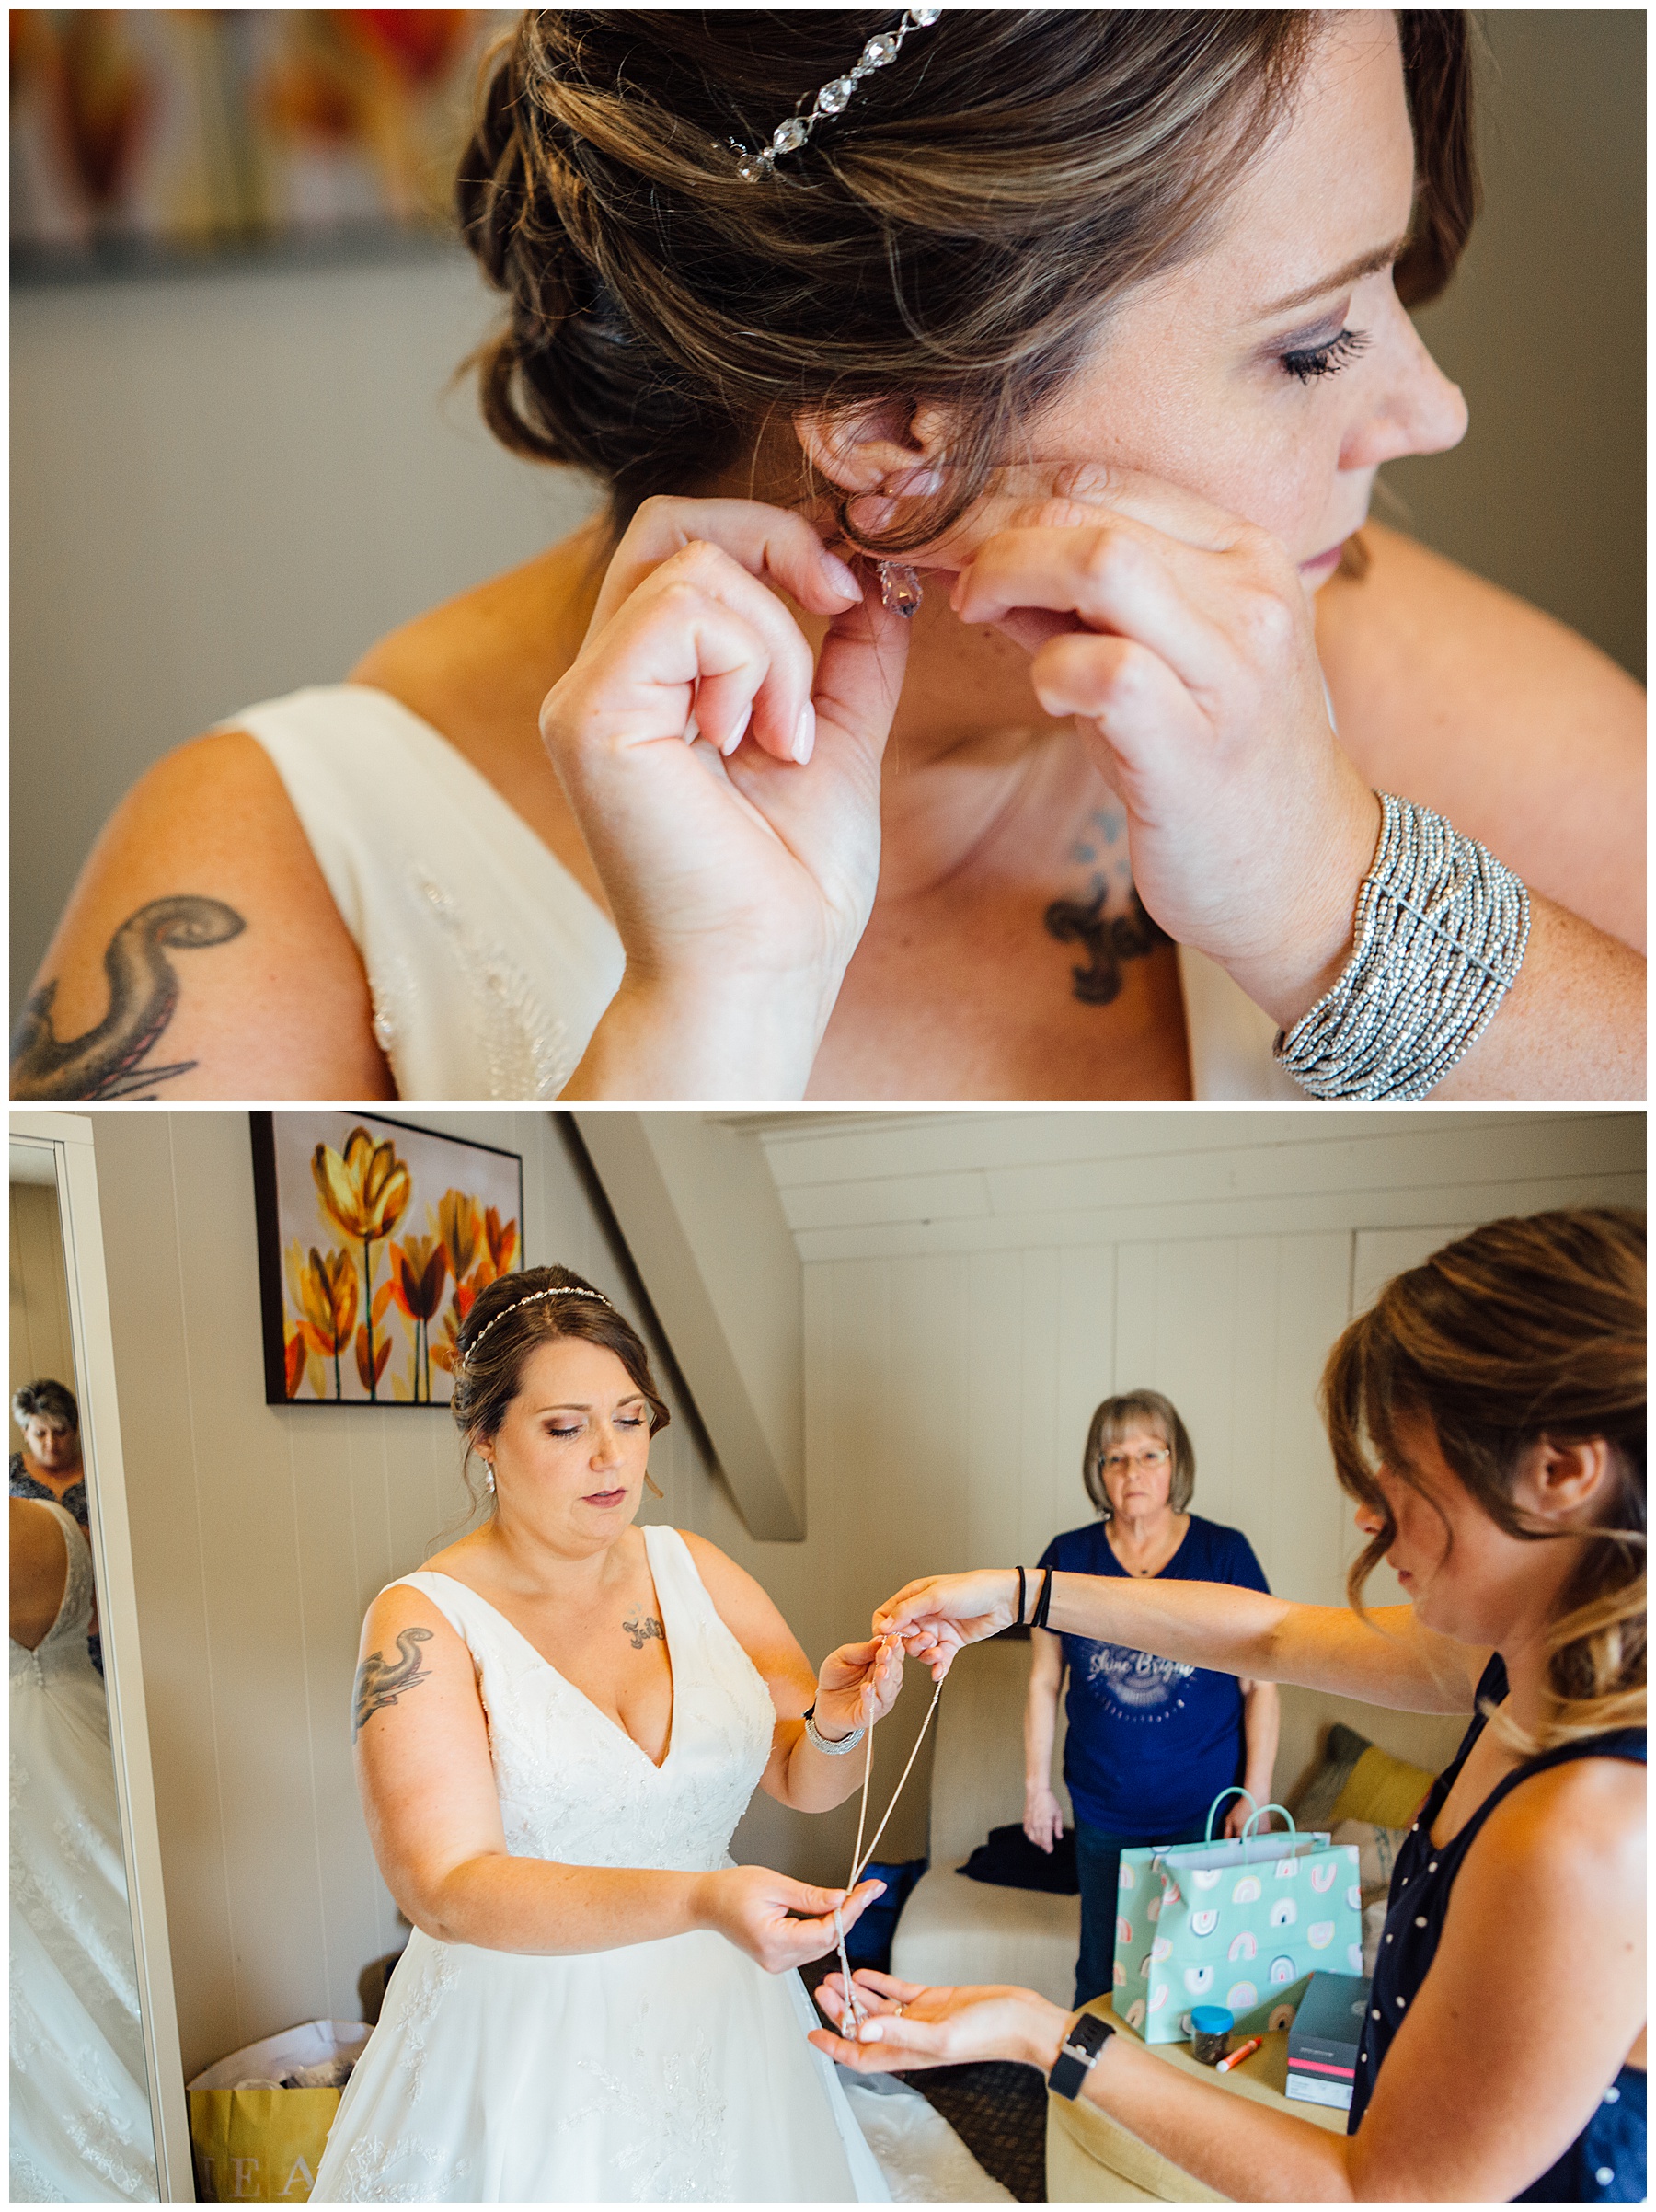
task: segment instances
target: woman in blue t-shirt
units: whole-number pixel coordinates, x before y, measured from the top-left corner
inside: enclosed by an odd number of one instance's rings
[[[1240,1782],[1262,1806],[1270,1801],[1281,1713],[1276,1686],[1161,1658],[1112,1642],[1036,1628],[1026,1723],[1026,1835],[1049,1852],[1062,1832],[1062,1811],[1050,1782],[1057,1700],[1067,1672],[1064,1777],[1072,1801],[1083,1919],[1074,2003],[1078,2007],[1111,1987],[1119,1865],[1123,1847],[1200,1839],[1214,1797]],[[1231,1584],[1268,1595],[1269,1584],[1245,1535],[1187,1512],[1194,1484],[1196,1455],[1173,1403],[1156,1391],[1138,1390],[1105,1400],[1093,1415],[1083,1461],[1083,1480],[1100,1518],[1054,1538],[1039,1564],[1057,1572]],[[1238,1796],[1225,1810],[1223,1834],[1238,1834],[1251,1808]]]

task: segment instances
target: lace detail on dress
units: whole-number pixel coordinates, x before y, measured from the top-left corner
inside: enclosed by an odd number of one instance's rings
[[[725,2202],[732,2195],[732,2167],[725,2102],[719,2093],[719,2073],[705,2035],[697,2031],[683,2048],[653,2056],[641,2041],[634,2046],[632,2077],[627,2081],[590,2056],[577,2061],[576,2073],[595,2086],[596,2097],[558,2122],[558,2135],[567,2135],[598,2118],[624,2120],[632,2140],[611,2159],[616,2182],[628,2184],[614,2193],[636,2202]],[[641,2023],[650,2009],[645,2004],[637,2010]]]
[[[444,1994],[456,1986],[460,1973],[447,1946],[432,1945],[415,1991],[401,2013],[401,2024],[404,2031],[401,2061],[408,2076],[408,2095],[417,2099],[422,2088],[429,2033]]]
[[[466,2159],[445,2160],[438,2150],[404,2133],[392,2147],[374,2136],[357,2140],[346,2158],[338,2195],[331,2201],[369,2203],[470,2201],[461,2185],[470,2174],[471,2161]]]
[[[416,868],[409,878],[413,893],[441,927],[469,983],[489,1078],[489,1097],[500,1100],[556,1099],[572,1073],[576,1058],[569,1051],[565,1024],[549,1014],[525,974],[500,944],[485,937],[464,912],[457,899],[427,871]]]

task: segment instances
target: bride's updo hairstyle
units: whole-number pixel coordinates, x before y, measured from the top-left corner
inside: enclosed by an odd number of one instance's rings
[[[1422,1490],[1398,1431],[1402,1422],[1428,1423],[1448,1465],[1483,1512],[1512,1537],[1550,1541],[1514,1507],[1512,1492],[1526,1454],[1542,1440],[1561,1444],[1603,1439],[1608,1446],[1615,1477],[1549,1630],[1548,1709],[1534,1742],[1498,1711],[1490,1725],[1524,1754],[1610,1728],[1646,1725],[1646,1239],[1642,1217],[1619,1209],[1578,1209],[1493,1221],[1388,1283],[1372,1308],[1351,1324],[1330,1352],[1321,1398],[1340,1484],[1385,1523],[1351,1571],[1348,1593],[1361,1612],[1363,1584],[1395,1539],[1397,1528],[1374,1477],[1372,1454],[1396,1480]]]
[[[528,1358],[542,1342],[561,1338],[580,1339],[612,1352],[648,1406],[650,1436],[670,1423],[670,1411],[654,1384],[646,1346],[628,1319],[587,1281],[566,1266],[527,1269],[498,1279],[479,1294],[461,1329],[451,1406],[466,1447],[463,1474],[475,1505],[484,1501],[472,1487],[470,1455],[482,1444],[492,1441],[521,1388]]]
[[[881,399],[940,407],[951,425],[949,487],[865,547],[895,556],[950,527],[1019,449],[1019,432],[1075,372],[1119,294],[1202,248],[1223,200],[1289,104],[1318,21],[1316,10],[950,9],[861,82],[848,107],[758,182],[744,181],[730,140],[753,149],[898,19],[891,10],[531,11],[490,50],[477,130],[460,164],[456,200],[466,239],[509,306],[505,328],[476,355],[487,423],[516,453],[587,470],[605,487],[617,533],[647,495],[702,491],[799,410],[851,418]],[[1452,273],[1476,210],[1467,33],[1461,11],[1401,11],[1398,19],[1420,178],[1411,243],[1395,270],[1398,295],[1410,306],[1436,296]]]

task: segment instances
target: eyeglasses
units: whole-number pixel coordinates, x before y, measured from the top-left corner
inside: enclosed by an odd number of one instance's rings
[[[1170,1463],[1171,1454],[1166,1446],[1155,1446],[1134,1453],[1113,1451],[1103,1457],[1102,1465],[1106,1471],[1120,1474],[1135,1466],[1152,1471],[1157,1471]]]

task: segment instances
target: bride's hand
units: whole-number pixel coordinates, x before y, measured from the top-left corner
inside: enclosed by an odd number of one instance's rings
[[[840,1924],[847,1933],[871,1901],[884,1892],[884,1883],[866,1880],[850,1892],[811,1886],[764,1867],[742,1866],[710,1871],[698,1883],[694,1913],[697,1924],[720,1933],[770,1973],[782,1973],[826,1955],[836,1948],[834,1908],[838,1905]]]
[[[895,1637],[875,1637],[864,1642],[842,1646],[828,1655],[819,1672],[814,1718],[818,1729],[826,1738],[836,1739],[881,1720],[894,1706],[903,1682],[903,1648]]]
[[[804,516],[749,501],[653,499],[641,507],[612,559],[581,655],[542,704],[541,731],[602,880],[627,956],[625,980],[567,1096],[739,1097],[800,1097],[846,964],[869,916],[879,868],[880,761],[906,663],[907,625],[824,546]],[[834,618],[813,674],[811,649],[778,591],[812,614]]]
[[[1011,2060],[1052,2069],[1070,2015],[1032,1991],[1014,1987],[931,1987],[909,1984],[871,1969],[857,1969],[852,1976],[864,2022],[851,2039],[831,2030],[812,2030],[808,2040],[833,2060],[860,2072],[885,2071],[990,2060]],[[840,1973],[827,1976],[815,1992],[818,2005],[837,2028],[845,2018],[845,1996]]]
[[[1048,714],[1073,714],[1125,810],[1133,881],[1149,913],[1173,938],[1210,954],[1286,1029],[1336,980],[1350,955],[1356,893],[1374,857],[1379,803],[1332,735],[1316,648],[1309,594],[1277,539],[1185,490],[1129,470],[1090,464],[1047,474],[1009,470],[954,537],[918,557],[928,566],[958,569],[951,603],[963,622],[997,626],[1031,651],[1034,691]]]

